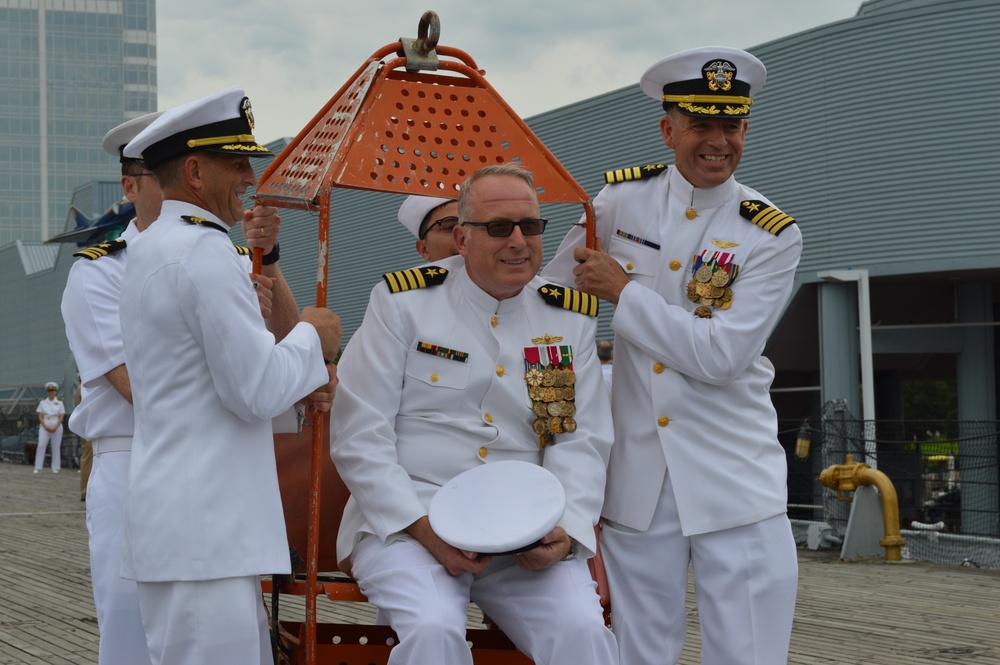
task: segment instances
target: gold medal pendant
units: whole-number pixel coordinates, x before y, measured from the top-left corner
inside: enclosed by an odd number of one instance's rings
[[[685,210],[685,215],[688,220],[694,220],[698,215],[697,211],[694,208],[690,207]]]

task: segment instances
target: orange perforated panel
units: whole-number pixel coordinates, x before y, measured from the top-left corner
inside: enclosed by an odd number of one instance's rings
[[[361,106],[362,102],[379,68],[379,61],[371,61],[327,105],[281,154],[276,158],[262,176],[256,191],[257,199],[266,204],[284,207],[315,209],[319,204],[319,196],[330,167]]]
[[[490,164],[519,163],[534,173],[540,202],[588,203],[588,195],[477,71],[463,61],[442,61],[439,72],[407,72],[404,57],[382,62],[372,57],[266,170],[257,188],[258,200],[269,205],[317,209],[324,187],[342,187],[411,194],[457,197],[460,184],[476,169]],[[461,51],[441,47],[440,52],[465,56]]]

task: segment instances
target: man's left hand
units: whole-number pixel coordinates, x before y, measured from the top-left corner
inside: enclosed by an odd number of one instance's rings
[[[310,409],[313,412],[329,412],[332,407],[332,403],[334,399],[337,385],[339,381],[337,377],[337,366],[328,362],[327,367],[329,382],[306,397],[303,401]]]
[[[576,277],[576,289],[596,296],[617,305],[622,290],[629,284],[630,279],[619,263],[603,249],[598,238],[595,250],[584,247],[577,247],[574,251],[574,257],[578,264],[572,271]]]
[[[557,526],[541,539],[539,546],[531,550],[514,555],[514,559],[518,566],[525,570],[536,571],[544,569],[560,561],[570,553],[572,543],[571,539],[562,527]]]
[[[272,299],[273,297],[272,288],[274,280],[267,276],[250,273],[249,276],[252,284],[257,296],[262,316],[265,320],[271,316],[272,310]]]
[[[242,223],[242,230],[250,248],[261,248],[265,255],[271,251],[278,240],[278,236],[281,220],[276,207],[257,205],[251,210],[244,210]]]

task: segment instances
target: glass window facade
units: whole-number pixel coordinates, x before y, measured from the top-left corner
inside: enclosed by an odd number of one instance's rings
[[[0,134],[4,139],[0,147],[0,247],[17,240],[41,240],[63,231],[73,189],[94,179],[118,179],[118,162],[99,148],[104,133],[124,120],[156,110],[155,0],[129,0],[94,2],[83,0],[38,0],[25,9],[25,3],[0,0]]]

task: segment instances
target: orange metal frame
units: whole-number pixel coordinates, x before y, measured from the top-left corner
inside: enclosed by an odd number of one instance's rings
[[[401,39],[376,51],[353,75],[262,174],[255,193],[258,204],[319,212],[316,297],[316,306],[326,307],[331,194],[334,187],[457,198],[461,183],[478,168],[492,164],[517,163],[534,173],[539,202],[578,203],[584,206],[588,246],[594,247],[594,210],[586,192],[498,94],[493,90],[472,58],[460,49],[437,45],[438,21],[436,14],[427,11],[421,19],[416,40]],[[320,554],[320,518],[325,457],[325,414],[316,414],[312,434],[308,520],[305,550],[306,584],[283,585],[281,591],[306,594],[306,620],[300,628],[306,665],[316,665],[320,639],[326,645],[332,637],[317,626],[316,603],[320,595],[343,600],[334,589],[318,581]],[[530,662],[526,657],[501,645],[497,662]],[[483,649],[503,641],[490,636],[486,643],[477,638]],[[338,651],[332,662],[345,662],[346,652]],[[372,651],[365,651],[364,663],[374,662]],[[259,249],[254,256],[255,271],[260,271]],[[490,662],[481,649],[476,663]],[[326,524],[339,522],[338,514]],[[340,637],[351,631],[342,627]],[[364,627],[366,633],[378,627]]]

